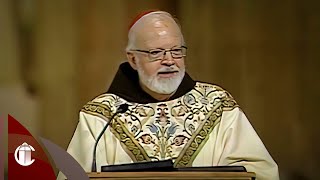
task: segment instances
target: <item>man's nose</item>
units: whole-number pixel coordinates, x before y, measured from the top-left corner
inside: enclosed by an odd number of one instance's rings
[[[165,51],[163,59],[161,62],[162,64],[167,66],[171,66],[175,64],[175,61],[172,56],[170,52],[171,51]]]

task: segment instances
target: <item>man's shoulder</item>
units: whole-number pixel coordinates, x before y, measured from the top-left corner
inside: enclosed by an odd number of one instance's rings
[[[230,93],[226,90],[220,86],[218,85],[205,82],[201,82],[197,81],[195,86],[194,89],[200,91],[206,91],[206,93],[210,92],[210,94],[217,94],[225,96],[229,96],[232,97]]]
[[[90,101],[85,104],[80,111],[81,112],[92,115],[101,117],[106,118],[110,117],[112,112],[115,111],[115,107],[116,107],[119,100],[119,97],[113,94],[108,93],[104,93],[99,95]]]
[[[194,89],[199,95],[206,98],[210,101],[215,102],[222,102],[222,104],[221,104],[225,110],[229,110],[239,106],[231,94],[226,90],[220,86],[218,85],[205,82],[199,82],[197,81],[195,86]]]
[[[89,102],[101,103],[104,104],[109,105],[113,105],[114,102],[118,101],[119,97],[117,95],[110,93],[105,93],[101,94],[97,96],[90,101]]]
[[[196,81],[196,83],[195,87],[206,88],[204,87],[215,88],[213,89],[224,91],[224,90],[221,86],[214,84],[206,82],[198,81]]]

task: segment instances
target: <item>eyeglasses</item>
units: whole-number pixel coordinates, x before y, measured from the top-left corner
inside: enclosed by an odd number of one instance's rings
[[[150,61],[154,61],[163,60],[166,54],[166,52],[170,52],[171,55],[173,59],[181,59],[181,58],[186,56],[186,52],[187,48],[186,46],[182,46],[180,47],[176,47],[169,49],[160,49],[162,48],[147,50],[141,50],[137,49],[133,50],[130,51],[134,51],[148,54],[148,57]]]

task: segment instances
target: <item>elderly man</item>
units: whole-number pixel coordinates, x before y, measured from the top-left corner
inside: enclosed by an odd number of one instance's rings
[[[185,61],[187,48],[179,26],[168,12],[154,11],[142,15],[131,25],[128,36],[128,45],[126,49],[128,62],[122,63],[107,93],[101,95],[86,104],[80,112],[80,119],[76,130],[67,150],[80,164],[87,172],[91,171],[93,149],[97,137],[111,117],[116,111],[119,105],[126,103],[130,106],[127,111],[119,114],[113,119],[100,140],[97,149],[97,160],[98,172],[102,165],[109,165],[145,161],[154,161],[172,159],[175,167],[200,166],[236,165],[245,166],[248,171],[255,172],[258,179],[278,179],[278,167],[268,152],[243,112],[230,94],[219,86],[193,81],[185,71]]]

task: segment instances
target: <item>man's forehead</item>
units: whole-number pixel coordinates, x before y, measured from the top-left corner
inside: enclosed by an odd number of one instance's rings
[[[181,40],[182,39],[178,36],[174,36],[176,37],[172,37],[156,38],[148,38],[150,39],[145,38],[145,39],[141,41],[140,40],[139,47],[146,49],[154,49],[158,48],[163,49],[169,49],[174,47],[178,47],[182,45]]]
[[[164,46],[169,47],[167,46],[181,45],[182,35],[180,30],[178,26],[172,18],[167,17],[163,18],[153,17],[149,16],[148,19],[144,19],[144,21],[139,22],[135,30],[136,38],[137,43],[141,46],[144,46],[149,48],[155,46],[160,46],[160,47]]]
[[[139,14],[134,20],[131,24],[129,30],[130,31],[131,29],[135,29],[136,26],[140,26],[138,25],[142,23],[141,22],[155,21],[158,19],[165,19],[169,21],[174,18],[168,13],[164,11],[146,11],[146,12]]]

